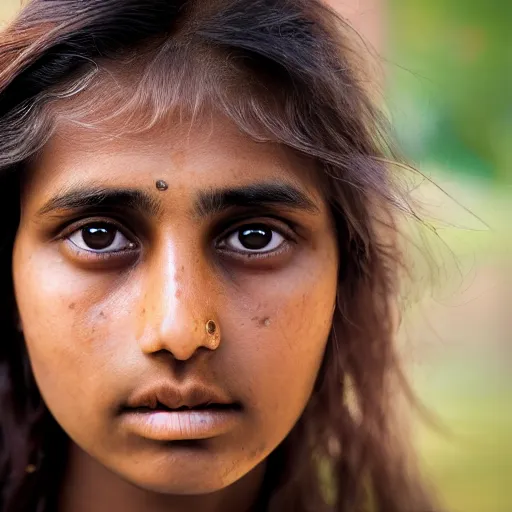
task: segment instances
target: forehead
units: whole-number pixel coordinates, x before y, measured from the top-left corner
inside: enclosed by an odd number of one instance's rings
[[[58,127],[54,135],[29,168],[25,185],[42,200],[59,189],[89,184],[108,187],[146,187],[161,179],[168,180],[171,189],[185,188],[225,187],[278,178],[292,183],[313,192],[316,187],[316,179],[312,161],[279,144],[267,142],[256,142],[238,129],[232,122],[220,115],[212,115],[190,122],[181,122],[175,119],[168,120],[143,133],[113,133],[106,127],[87,128],[63,123]]]

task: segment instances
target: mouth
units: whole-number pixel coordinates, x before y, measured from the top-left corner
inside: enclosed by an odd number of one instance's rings
[[[242,417],[242,405],[231,400],[221,393],[208,390],[202,387],[186,389],[180,389],[170,386],[161,386],[135,396],[122,410],[121,418],[128,433],[151,440],[160,441],[191,441],[209,439],[225,435],[237,427]]]
[[[163,412],[175,412],[198,411],[219,411],[240,410],[241,408],[240,404],[236,403],[207,403],[194,406],[183,405],[175,408],[169,407],[159,402],[158,401],[155,407],[149,407],[145,406],[128,409],[129,410],[142,413]]]

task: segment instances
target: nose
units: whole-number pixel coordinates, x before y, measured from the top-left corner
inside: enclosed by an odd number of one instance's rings
[[[212,271],[202,257],[198,259],[196,250],[187,254],[169,247],[159,257],[148,264],[146,286],[142,317],[144,334],[139,341],[142,351],[146,354],[153,354],[159,352],[169,352],[176,360],[187,361],[201,348],[212,350],[216,349],[218,344],[218,332],[212,335],[210,321],[215,321],[217,332],[220,325],[214,312],[212,296],[213,282]]]

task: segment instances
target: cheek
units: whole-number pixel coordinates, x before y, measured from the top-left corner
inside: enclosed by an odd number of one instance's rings
[[[41,252],[32,252],[30,257],[24,257],[26,253],[21,246],[15,250],[13,271],[16,299],[28,352],[36,381],[46,403],[61,423],[67,424],[67,417],[72,410],[73,422],[90,424],[94,417],[90,412],[90,406],[101,406],[103,400],[109,400],[104,391],[105,380],[101,378],[116,366],[112,363],[116,353],[109,344],[109,331],[116,327],[106,320],[109,304],[105,303],[106,289],[101,279],[86,279],[67,265],[58,255]],[[118,311],[126,311],[120,307]]]
[[[249,292],[244,299],[231,306],[238,314],[231,317],[236,320],[230,327],[230,338],[226,342],[237,346],[232,351],[232,367],[237,368],[238,388],[248,393],[247,402],[253,404],[262,423],[257,427],[271,429],[284,437],[303,411],[311,394],[323,357],[331,326],[336,294],[337,268],[334,263],[330,265],[300,267],[291,270],[279,277],[266,277],[248,286]]]

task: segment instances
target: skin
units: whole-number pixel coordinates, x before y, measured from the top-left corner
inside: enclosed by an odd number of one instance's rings
[[[158,128],[151,133],[104,139],[101,133],[62,125],[27,172],[21,197],[22,215],[13,255],[13,276],[20,319],[36,381],[49,409],[71,440],[70,458],[59,509],[64,512],[125,510],[129,512],[199,510],[249,510],[258,493],[265,468],[265,459],[289,433],[307,404],[319,370],[331,324],[335,300],[338,259],[333,225],[309,164],[279,146],[253,142],[224,119],[214,116],[210,123]],[[235,423],[228,433],[185,444],[159,442],[128,434],[118,409],[137,391],[163,379],[179,384],[213,385],[242,407]],[[291,185],[309,199],[310,207],[268,204],[197,214],[197,199],[201,193],[269,183]],[[129,207],[106,206],[99,209],[43,208],[65,192],[92,188],[140,190],[152,199],[154,212],[145,212]],[[113,223],[119,240],[133,249],[99,255],[84,248],[83,226]],[[246,248],[230,241],[251,222],[273,229],[272,250],[263,257],[239,251]],[[213,318],[220,329],[220,345],[212,351],[203,326]],[[156,181],[165,180],[168,190],[157,190]]]

